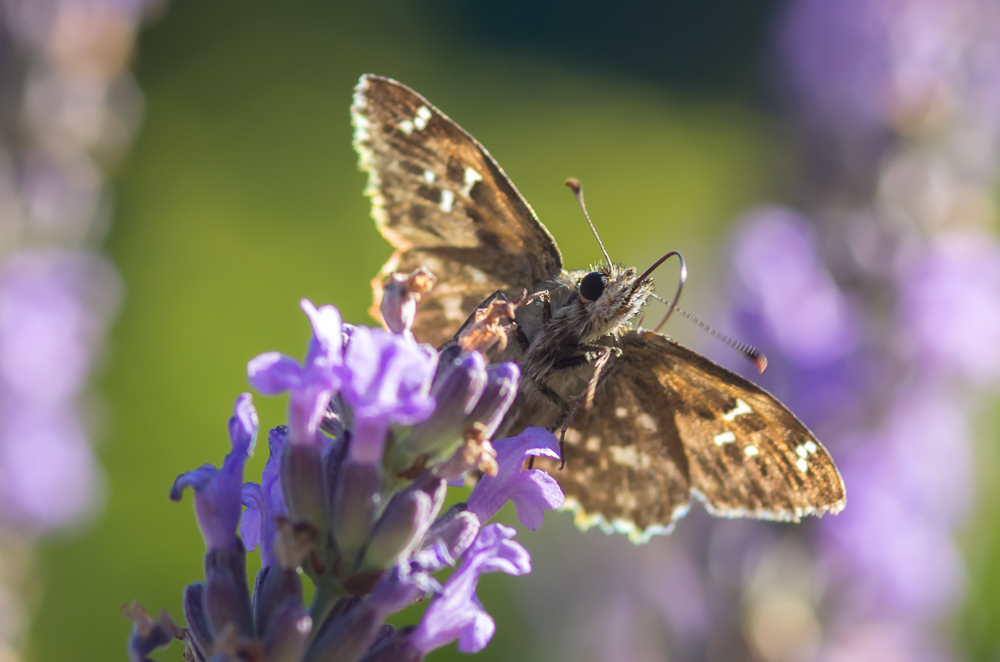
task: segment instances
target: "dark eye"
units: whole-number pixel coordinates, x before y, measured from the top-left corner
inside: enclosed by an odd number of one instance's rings
[[[589,301],[596,301],[601,295],[605,288],[605,278],[603,274],[599,272],[593,272],[588,274],[581,280],[579,288],[580,295],[585,299]]]

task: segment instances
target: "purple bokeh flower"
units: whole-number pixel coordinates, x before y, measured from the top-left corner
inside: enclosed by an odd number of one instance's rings
[[[308,346],[304,362],[301,366],[295,359],[276,352],[261,354],[250,361],[247,366],[248,378],[252,386],[265,395],[275,395],[290,390],[288,423],[292,444],[316,444],[318,429],[331,396],[341,386],[341,372],[343,345],[342,323],[339,311],[333,306],[327,305],[316,308],[308,299],[302,299],[299,305],[309,318],[313,333]]]
[[[474,653],[482,650],[493,636],[495,629],[495,622],[484,610],[475,593],[479,577],[483,573],[501,571],[511,575],[527,574],[531,570],[529,554],[522,546],[511,540],[515,534],[514,529],[498,524],[490,524],[481,529],[476,539],[464,555],[461,564],[444,585],[441,595],[431,602],[420,623],[412,633],[410,641],[415,648],[425,653],[457,640],[459,652]]]
[[[221,470],[209,464],[177,476],[170,493],[171,500],[179,501],[185,488],[190,487],[195,491],[195,508],[199,526],[208,550],[233,550],[237,544],[236,531],[239,523],[244,464],[253,451],[258,427],[257,413],[253,407],[250,394],[244,393],[237,399],[233,415],[229,422],[229,434],[233,450],[225,457]]]
[[[516,437],[495,441],[494,446],[497,453],[498,472],[496,476],[484,475],[474,489],[468,501],[469,510],[484,522],[494,516],[508,500],[513,501],[517,509],[518,518],[524,526],[531,530],[539,529],[543,521],[544,510],[558,508],[563,505],[564,495],[554,478],[544,471],[533,469],[521,470],[525,460],[531,456],[542,456],[559,460],[559,442],[552,433],[541,428],[527,428]]]
[[[742,308],[755,313],[778,349],[789,358],[805,367],[828,364],[846,355],[856,347],[859,333],[856,315],[819,257],[815,233],[802,217],[792,211],[776,207],[765,207],[747,213],[739,222],[739,229],[733,241],[733,267],[739,286],[733,296]]]
[[[957,370],[977,384],[988,385],[1000,379],[1000,246],[995,237],[981,233],[941,234],[921,249],[901,272],[898,279],[900,292],[899,324],[911,341],[913,350],[920,353],[913,360],[941,370]]]
[[[5,424],[0,432],[0,520],[31,530],[45,530],[73,525],[92,507],[100,484],[100,474],[77,410],[77,400],[89,374],[108,321],[117,304],[119,283],[112,267],[101,258],[78,252],[23,253],[0,264],[0,414]]]

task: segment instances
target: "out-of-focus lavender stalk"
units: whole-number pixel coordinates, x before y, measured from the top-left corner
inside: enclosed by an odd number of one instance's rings
[[[30,574],[25,551],[39,534],[82,526],[101,504],[102,476],[90,443],[87,384],[95,362],[100,358],[107,328],[117,308],[121,287],[116,270],[98,250],[112,212],[112,198],[103,174],[127,150],[141,115],[142,99],[128,70],[139,24],[158,0],[0,0],[0,421],[0,577],[0,659],[15,660],[31,611],[20,596]]]
[[[795,544],[806,553],[802,573],[823,581],[791,596],[818,626],[810,637],[788,638],[781,626],[782,611],[771,608],[784,583],[742,590],[747,617],[741,623],[749,648],[765,659],[794,659],[805,654],[821,660],[874,659],[943,660],[954,656],[953,646],[939,634],[941,620],[958,605],[964,590],[965,569],[955,536],[970,507],[973,486],[971,422],[1000,375],[1000,246],[993,231],[1000,141],[1000,5],[986,0],[854,0],[832,3],[821,0],[797,0],[790,5],[778,32],[780,50],[810,147],[826,146],[822,162],[808,149],[804,171],[821,177],[803,183],[805,214],[778,208],[759,209],[743,217],[733,247],[733,295],[737,334],[765,347],[774,368],[768,384],[814,427],[839,463],[850,495],[847,511],[798,536]]]
[[[553,644],[549,657],[563,659],[827,661],[952,659],[954,652],[940,624],[964,594],[965,569],[955,533],[969,512],[973,486],[971,421],[1000,374],[1000,249],[994,233],[1000,110],[1000,4],[990,0],[791,0],[775,25],[776,50],[789,90],[790,125],[801,127],[802,165],[794,199],[802,211],[771,205],[748,211],[737,223],[731,256],[731,334],[759,346],[770,358],[767,373],[747,375],[775,393],[817,433],[842,469],[849,501],[844,513],[793,527],[759,522],[712,520],[693,512],[671,537],[635,551],[615,538],[589,540],[587,546],[561,547],[550,560],[535,552],[537,566],[569,567],[565,575],[545,571],[525,587],[530,618]],[[603,567],[603,577],[586,571]]]

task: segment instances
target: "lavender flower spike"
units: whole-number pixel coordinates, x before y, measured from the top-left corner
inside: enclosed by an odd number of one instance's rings
[[[299,444],[312,444],[316,442],[318,428],[331,396],[340,386],[340,367],[342,363],[343,341],[341,315],[333,305],[326,305],[316,308],[308,299],[301,299],[300,306],[309,318],[313,331],[303,365],[299,365],[295,359],[276,352],[270,352],[258,355],[247,364],[248,378],[252,386],[265,395],[276,395],[290,390],[288,423],[291,431],[291,442]]]
[[[410,636],[413,647],[425,654],[457,639],[459,652],[476,653],[485,648],[495,631],[495,623],[482,607],[475,594],[479,576],[483,573],[501,571],[511,575],[521,575],[530,572],[530,556],[522,546],[511,540],[515,534],[515,529],[494,523],[484,527],[463,557],[462,563],[447,581],[440,595],[428,607],[420,623]]]
[[[348,452],[350,460],[355,463],[374,464],[381,461],[385,437],[390,424],[412,425],[425,419],[434,411],[435,401],[429,392],[437,363],[437,352],[428,345],[421,345],[409,338],[377,329],[355,327],[345,352],[343,371],[344,379],[342,397],[351,408],[355,424]]]
[[[468,509],[484,522],[496,514],[509,498],[516,505],[519,521],[530,530],[537,530],[541,526],[545,509],[553,509],[562,506],[565,498],[556,481],[546,472],[536,469],[520,470],[527,456],[543,456],[559,459],[558,441],[552,433],[540,428],[527,428],[518,436],[497,441],[493,444],[497,454],[498,472],[496,476],[484,475],[473,491],[468,501]]]
[[[236,531],[240,517],[243,470],[246,459],[252,454],[258,428],[258,418],[249,393],[244,393],[236,401],[233,417],[229,419],[229,433],[233,450],[225,457],[221,470],[209,464],[177,476],[170,493],[170,499],[180,501],[184,488],[191,487],[195,490],[195,505],[197,520],[208,550],[236,550]]]

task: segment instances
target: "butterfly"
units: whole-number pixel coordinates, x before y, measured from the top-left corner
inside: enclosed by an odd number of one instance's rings
[[[425,268],[437,277],[437,284],[421,298],[412,330],[417,339],[439,346],[449,342],[475,311],[484,311],[495,298],[515,298],[521,290],[529,294],[516,309],[511,341],[496,360],[516,360],[523,371],[519,394],[502,427],[510,435],[532,425],[562,432],[565,444],[563,462],[537,459],[560,483],[579,527],[624,533],[636,543],[670,531],[696,496],[714,516],[796,521],[804,516],[839,512],[846,504],[844,483],[828,451],[782,403],[758,386],[661,334],[632,327],[652,290],[650,275],[606,261],[592,270],[566,271],[555,240],[489,153],[467,132],[414,91],[391,79],[365,74],[356,87],[352,108],[355,148],[368,179],[367,190],[377,228],[396,250],[375,279],[373,315],[378,318],[384,280],[391,274]]]

